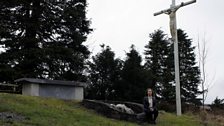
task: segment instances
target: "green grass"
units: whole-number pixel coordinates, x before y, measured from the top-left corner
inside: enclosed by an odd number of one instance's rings
[[[0,112],[13,112],[24,116],[28,118],[28,119],[21,121],[5,121],[0,119],[0,125],[9,126],[138,126],[138,124],[129,122],[106,118],[96,113],[92,110],[89,110],[80,105],[77,101],[66,101],[49,98],[45,98],[25,96],[12,94],[0,94]],[[168,113],[164,113],[159,115],[158,122],[157,126],[200,126],[199,119],[194,116],[190,115],[185,115],[178,117],[173,114]],[[148,124],[141,124],[145,126],[151,126]]]
[[[184,115],[176,117],[178,116],[175,115],[170,113],[166,113],[162,115],[160,115],[158,121],[159,119],[159,123],[160,125],[158,126],[201,126],[199,119],[195,116],[191,115]]]

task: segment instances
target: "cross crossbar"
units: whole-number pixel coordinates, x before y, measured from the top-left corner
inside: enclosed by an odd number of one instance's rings
[[[175,11],[179,9],[181,7],[186,6],[190,4],[192,4],[196,2],[196,0],[191,0],[193,1],[183,2],[182,3],[178,5],[173,8],[166,9],[158,12],[154,13],[154,17],[155,16],[165,13],[165,14],[169,14],[172,10],[173,9],[175,9]]]

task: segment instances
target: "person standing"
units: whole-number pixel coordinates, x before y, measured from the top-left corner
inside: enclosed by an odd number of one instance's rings
[[[156,120],[158,116],[158,111],[156,105],[156,100],[154,96],[153,98],[153,90],[150,88],[148,88],[147,91],[147,96],[145,96],[143,100],[144,110],[146,117],[148,122],[152,124],[156,124]]]

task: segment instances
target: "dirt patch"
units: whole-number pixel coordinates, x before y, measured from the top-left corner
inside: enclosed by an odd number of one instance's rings
[[[27,119],[27,118],[19,114],[14,113],[10,112],[0,112],[0,120],[7,121],[21,121]]]

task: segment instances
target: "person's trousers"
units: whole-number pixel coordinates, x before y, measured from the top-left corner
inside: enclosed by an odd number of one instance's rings
[[[145,111],[146,117],[148,122],[149,121],[150,122],[151,121],[155,122],[158,116],[158,110],[151,111],[149,110],[147,111]]]

